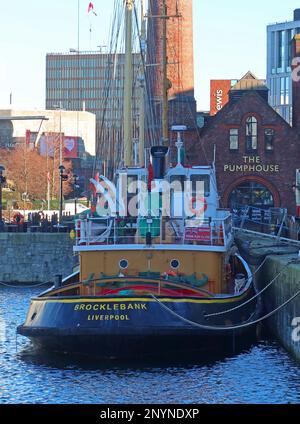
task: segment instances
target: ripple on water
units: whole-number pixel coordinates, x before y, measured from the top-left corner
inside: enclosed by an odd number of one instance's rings
[[[218,403],[223,404],[246,403],[300,403],[300,368],[277,343],[271,342],[262,342],[234,356],[203,360],[203,358],[190,363],[168,364],[164,363],[130,364],[103,363],[88,362],[68,357],[49,355],[34,352],[26,338],[18,337],[18,354],[16,350],[16,326],[24,321],[29,303],[31,297],[39,293],[41,289],[16,289],[0,288],[0,321],[2,325],[0,335],[0,403],[141,403],[201,403],[205,404]],[[3,322],[6,326],[3,333]]]

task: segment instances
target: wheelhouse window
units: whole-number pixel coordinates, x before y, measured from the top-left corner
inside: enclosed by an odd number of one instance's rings
[[[238,150],[239,146],[239,130],[237,129],[230,129],[230,150]]]
[[[257,141],[258,129],[257,120],[254,116],[250,116],[252,117],[247,118],[246,125],[246,148],[248,152],[250,151],[257,150]]]
[[[272,129],[265,129],[265,133],[264,131],[265,137],[265,150],[268,151],[273,151],[274,149],[274,137],[275,131]]]
[[[210,179],[209,175],[200,175],[194,174],[196,175],[191,175],[190,179],[192,184],[192,195],[196,197],[199,193],[199,189],[204,191],[204,196],[209,198],[210,194]]]

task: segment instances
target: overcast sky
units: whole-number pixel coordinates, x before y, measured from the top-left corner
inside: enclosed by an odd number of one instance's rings
[[[300,8],[300,0],[252,0],[246,3],[239,0],[194,0],[194,24],[195,74],[196,96],[199,110],[209,109],[209,79],[236,79],[242,77],[249,69],[260,78],[265,78],[266,68],[266,26],[270,23],[292,20],[294,8]],[[77,47],[77,0],[0,0],[0,108],[8,106],[10,92],[13,92],[13,105],[18,108],[45,108],[45,57],[47,52],[63,52]],[[109,25],[113,0],[93,0],[94,6],[98,16],[92,16],[92,36],[90,40],[89,21],[86,11],[90,0],[80,0],[80,49],[96,50],[97,46],[107,44]]]

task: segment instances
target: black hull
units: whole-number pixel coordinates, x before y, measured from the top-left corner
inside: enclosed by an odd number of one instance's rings
[[[142,358],[151,356],[178,355],[189,352],[215,350],[231,347],[246,337],[247,338],[256,330],[254,325],[240,329],[220,329],[225,326],[236,326],[244,322],[248,322],[257,317],[256,302],[252,302],[224,315],[209,317],[205,316],[237,307],[255,294],[251,288],[242,295],[230,298],[214,299],[189,299],[161,298],[160,303],[150,297],[125,299],[121,298],[68,298],[48,299],[38,298],[33,300],[25,324],[18,328],[18,333],[31,339],[35,346],[51,351],[104,358]],[[217,327],[208,329],[203,327]]]
[[[255,334],[255,328],[246,332],[240,333],[233,332],[216,336],[208,335],[185,334],[171,333],[147,336],[103,336],[88,335],[76,336],[53,336],[49,335],[45,336],[30,337],[35,347],[42,351],[66,354],[77,356],[91,357],[99,359],[137,359],[139,360],[161,358],[169,358],[173,359],[186,358],[201,354],[227,352],[231,353],[254,340]]]

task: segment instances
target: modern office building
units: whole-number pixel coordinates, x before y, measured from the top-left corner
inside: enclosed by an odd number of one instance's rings
[[[114,160],[114,164],[105,163],[107,167],[116,165],[121,156],[121,146],[123,111],[124,72],[125,60],[124,54],[110,54],[99,52],[81,52],[70,50],[70,53],[51,53],[46,55],[46,109],[54,109],[58,107],[66,110],[87,111],[96,114],[96,152],[102,161]],[[136,77],[136,84],[133,90],[133,116],[137,127],[138,113],[138,92],[139,85]],[[139,54],[133,54],[135,76],[141,60]],[[136,132],[133,137],[137,137]]]
[[[293,114],[292,109],[292,83],[291,72],[292,50],[292,40],[295,34],[300,33],[300,9],[296,9],[294,12],[294,21],[272,24],[267,27],[267,84],[269,88],[269,104],[290,124],[292,124],[292,118]]]
[[[82,111],[78,112],[74,111],[48,110],[30,110],[2,109],[0,112],[0,148],[13,148],[18,144],[24,143],[38,145],[46,134],[61,134],[66,139],[66,143],[70,146],[70,139],[75,140],[81,139],[83,144],[79,150],[93,156],[95,155],[95,136],[96,122],[94,114]]]

